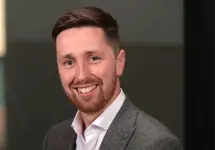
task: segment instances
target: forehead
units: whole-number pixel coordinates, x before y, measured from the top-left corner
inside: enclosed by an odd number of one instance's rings
[[[73,28],[65,30],[60,33],[56,39],[56,45],[57,53],[60,54],[75,53],[79,53],[87,51],[93,51],[108,52],[112,51],[112,47],[110,46],[106,40],[104,31],[100,28],[96,27],[80,27],[76,28]]]

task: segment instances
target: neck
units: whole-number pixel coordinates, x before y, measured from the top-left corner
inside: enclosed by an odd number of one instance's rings
[[[84,123],[83,128],[84,130],[97,118],[103,113],[101,112],[105,112],[103,111],[108,108],[108,106],[112,105],[111,104],[117,97],[120,93],[120,84],[118,80],[117,83],[116,89],[110,101],[106,104],[104,108],[97,112],[91,113],[80,112],[82,118]]]
[[[85,130],[95,119],[99,117],[99,115],[103,112],[99,112],[88,114],[89,113],[80,112],[81,114],[81,116],[83,120],[83,129]]]

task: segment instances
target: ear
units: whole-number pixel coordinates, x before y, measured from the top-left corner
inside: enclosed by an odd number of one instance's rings
[[[124,70],[126,58],[125,57],[125,53],[124,48],[123,50],[122,48],[118,54],[116,64],[117,62],[116,66],[117,76],[122,76]]]

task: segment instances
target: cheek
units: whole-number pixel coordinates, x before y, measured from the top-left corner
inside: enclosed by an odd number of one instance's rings
[[[111,82],[108,80],[112,80],[113,77],[116,73],[116,66],[114,64],[110,64],[106,65],[108,64],[104,65],[105,64],[98,66],[93,69],[93,73],[94,75],[102,80],[104,84],[107,82]]]
[[[64,86],[68,86],[69,83],[70,85],[70,83],[73,79],[73,74],[71,70],[67,69],[59,69],[59,73],[60,79],[62,83]]]

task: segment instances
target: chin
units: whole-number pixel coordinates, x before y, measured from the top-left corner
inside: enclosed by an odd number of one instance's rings
[[[104,106],[100,104],[100,105],[91,104],[87,105],[89,104],[86,104],[82,105],[77,105],[77,106],[81,112],[88,113],[96,113],[101,111],[105,106]]]
[[[80,111],[88,114],[92,113],[96,113],[100,111],[100,109],[98,109],[94,107],[95,108],[89,107],[84,107],[86,108],[80,107],[79,108]]]

